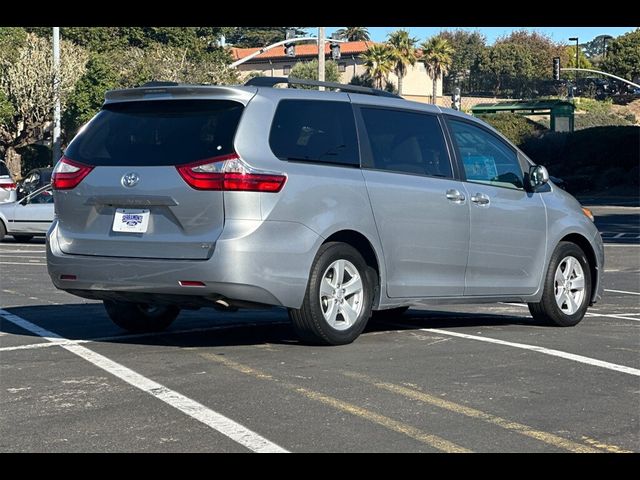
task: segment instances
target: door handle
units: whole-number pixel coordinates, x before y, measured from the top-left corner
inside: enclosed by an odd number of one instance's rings
[[[482,206],[488,206],[490,203],[490,198],[486,195],[481,193],[477,193],[471,196],[471,201],[476,204]]]
[[[457,190],[453,189],[449,189],[446,193],[446,198],[451,201],[455,203],[462,203],[465,201],[465,197],[462,193]]]

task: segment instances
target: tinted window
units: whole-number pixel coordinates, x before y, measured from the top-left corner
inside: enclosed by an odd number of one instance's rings
[[[464,122],[450,121],[451,130],[463,163],[467,181],[471,182],[492,184],[497,186],[513,188],[523,188],[523,173],[515,151],[495,136],[480,128]]]
[[[355,124],[351,104],[344,102],[312,101],[295,100],[284,100],[279,103],[276,111],[270,134],[270,145],[272,150],[277,157],[283,160],[303,161],[355,165],[359,165],[359,160]]]
[[[243,108],[238,102],[215,100],[165,100],[117,103],[106,105],[103,109],[71,143],[65,153],[71,159],[93,165],[137,165],[141,166],[156,165],[176,165],[227,154],[233,153],[233,139]]]
[[[373,168],[383,170],[441,177],[452,177],[451,165],[440,125],[436,116],[425,114],[384,109],[362,108],[362,113],[368,136],[373,158]]]
[[[47,189],[34,196],[29,198],[29,203],[34,204],[46,204],[54,202],[54,198],[50,189]]]
[[[8,169],[5,164],[4,162],[0,162],[0,176],[10,176]]]

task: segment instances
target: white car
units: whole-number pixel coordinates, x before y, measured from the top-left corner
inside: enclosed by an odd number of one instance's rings
[[[12,235],[16,241],[29,241],[35,236],[44,236],[48,230],[54,218],[54,202],[51,185],[45,186],[20,200],[21,201],[0,204],[0,241],[7,235]]]
[[[0,204],[8,202],[15,202],[17,198],[17,186],[8,169],[4,161],[0,160]]]

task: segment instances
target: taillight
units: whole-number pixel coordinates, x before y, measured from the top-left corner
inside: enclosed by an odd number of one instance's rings
[[[0,180],[0,188],[12,190],[15,190],[17,187],[16,183],[15,183],[12,181],[8,180],[4,181],[5,180]]]
[[[197,190],[235,191],[280,192],[286,181],[286,176],[257,170],[247,164],[236,154],[230,154],[182,165],[176,167],[179,173],[188,185]]]
[[[58,162],[55,167],[52,174],[51,180],[52,188],[58,190],[73,189],[91,172],[94,167],[77,162],[63,156]]]

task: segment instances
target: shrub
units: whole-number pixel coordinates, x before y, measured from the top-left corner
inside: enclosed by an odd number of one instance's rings
[[[633,125],[634,122],[618,114],[599,111],[593,111],[588,113],[575,115],[574,128],[576,130],[590,129],[594,127],[615,126],[628,126]]]
[[[574,99],[574,104],[577,110],[580,110],[588,112],[601,113],[610,113],[612,109],[613,102],[611,99],[601,100],[597,100],[589,98],[583,97],[579,97]]]
[[[546,129],[541,125],[521,115],[512,113],[505,112],[496,114],[480,115],[478,117],[492,126],[499,131],[515,144],[519,145],[528,139],[537,137],[543,133]]]
[[[604,126],[567,133],[558,133],[550,132],[540,138],[528,138],[520,147],[533,161],[547,167],[551,175],[562,178],[567,181],[571,193],[575,194],[606,190],[615,187],[639,188],[640,180],[638,173],[638,158],[640,158],[640,127],[632,126]]]

